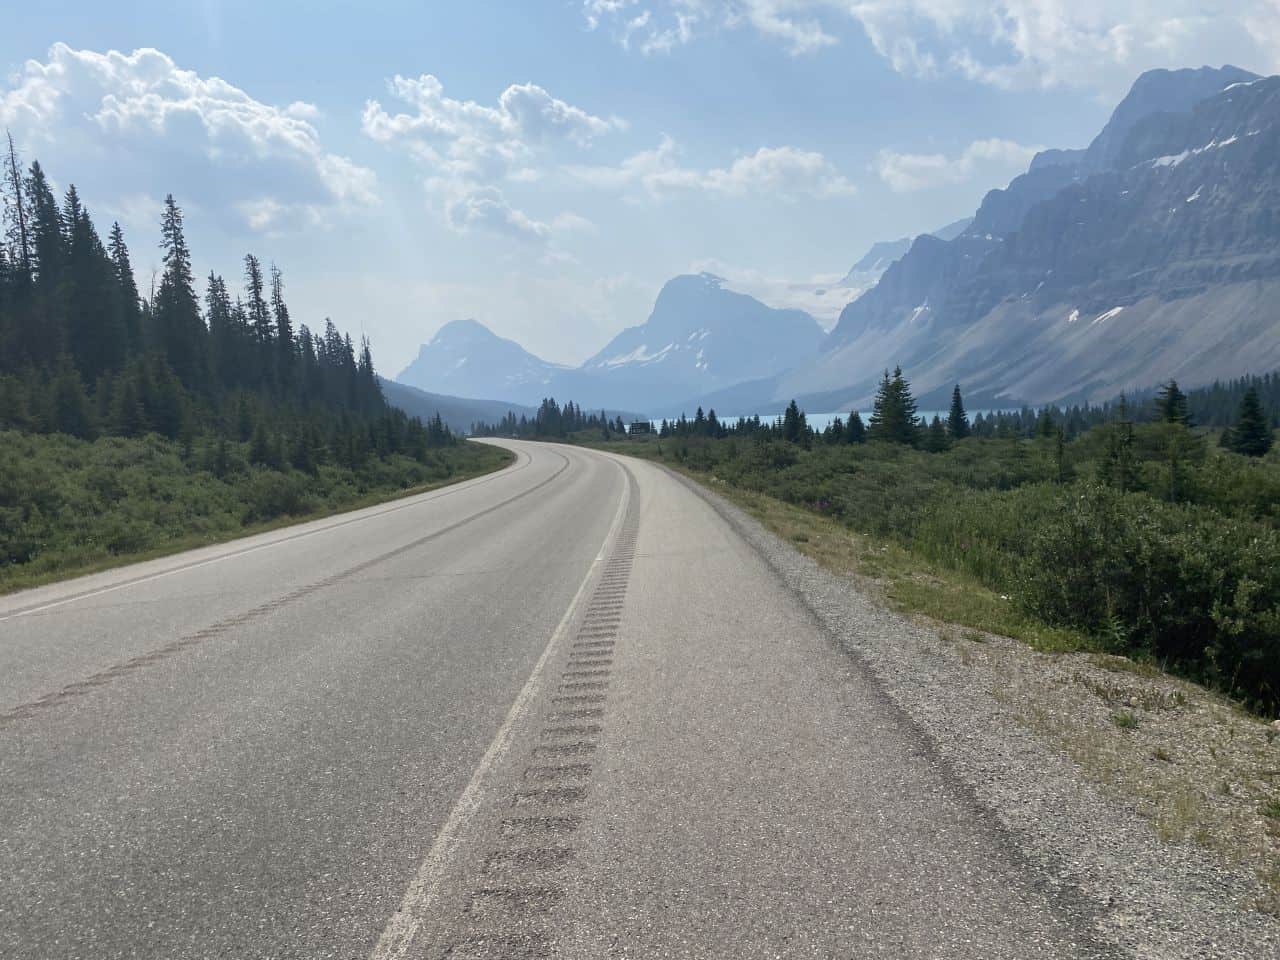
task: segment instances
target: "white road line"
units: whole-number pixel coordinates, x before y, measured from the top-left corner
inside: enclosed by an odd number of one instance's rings
[[[507,753],[515,730],[539,691],[545,666],[565,636],[574,617],[598,568],[602,565],[621,526],[630,500],[630,483],[623,471],[623,494],[610,530],[565,613],[466,787],[453,807],[414,877],[409,883],[398,911],[391,917],[371,955],[370,960],[399,960],[406,955],[425,920],[426,912],[436,898],[440,884],[459,844],[462,832],[480,806],[484,784],[491,770]]]
[[[448,487],[443,490],[418,495],[407,502],[396,502],[384,508],[371,513],[339,520],[316,529],[296,533],[254,546],[228,552],[212,558],[183,565],[88,592],[75,595],[11,613],[0,617],[0,623],[38,613],[126,588],[139,585],[227,560],[240,557],[273,547],[330,531],[352,523],[360,522],[433,501],[515,472],[533,462],[528,457],[525,463]]]

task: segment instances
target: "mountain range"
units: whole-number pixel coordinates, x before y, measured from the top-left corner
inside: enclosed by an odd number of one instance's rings
[[[576,369],[549,364],[471,320],[447,324],[398,378],[405,383],[462,395],[494,396],[532,405],[545,396],[666,415],[702,405],[725,414],[774,411],[794,397],[813,411],[865,406],[884,368],[901,364],[922,398],[946,397],[956,381],[984,405],[1111,399],[1121,390],[1145,388],[1173,376],[1188,386],[1280,366],[1280,77],[1266,78],[1229,66],[1143,73],[1087,148],[1044,150],[1006,188],[989,191],[974,215],[928,235],[876,244],[833,289],[811,292],[850,298],[829,334],[805,311],[772,308],[709,274],[676,277],[663,288],[646,323],[621,331],[604,349]]]
[[[584,407],[654,411],[679,408],[679,401],[747,381],[771,376],[815,359],[826,333],[813,317],[800,310],[771,308],[752,297],[726,289],[721,278],[707,273],[675,277],[662,288],[646,323],[622,330],[601,350],[576,369],[545,362],[473,320],[448,322],[420,351],[418,357],[396,378],[401,384],[463,396],[497,396],[520,404],[535,405],[545,397],[574,401]]]
[[[751,404],[769,409],[792,396],[827,410],[865,404],[885,366],[903,365],[921,394],[948,392],[953,382],[1002,404],[1067,400],[1101,400],[1172,377],[1191,385],[1280,366],[1280,313],[1274,308],[1280,280],[1280,78],[1266,79],[1232,68],[1148,72],[1141,77],[1087,149],[1042,152],[1006,189],[989,192],[968,228],[950,241],[920,236],[870,291],[846,306],[816,361],[787,372],[757,390]]]

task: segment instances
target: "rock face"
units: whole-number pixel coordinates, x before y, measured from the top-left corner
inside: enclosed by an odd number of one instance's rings
[[[397,376],[398,382],[424,390],[459,397],[493,398],[516,401],[536,396],[545,396],[545,389],[564,368],[540,359],[512,340],[500,338],[478,321],[460,320],[444,324],[429,343],[422,346],[416,359]]]
[[[676,277],[666,284],[658,296],[651,315],[644,324],[624,330],[580,369],[582,373],[608,383],[612,396],[622,397],[617,404],[633,407],[643,396],[646,408],[667,399],[686,397],[773,374],[815,359],[825,333],[814,318],[800,310],[776,310],[747,295],[726,290],[720,278],[707,273]]]
[[[647,323],[625,330],[581,368],[570,370],[546,363],[475,324],[445,327],[400,379],[426,389],[534,403],[548,395],[584,404],[662,413],[713,406],[722,414],[770,412],[795,397],[813,412],[866,404],[883,369],[901,364],[921,396],[962,383],[966,392],[1010,403],[1109,399],[1123,389],[1145,388],[1172,376],[1187,386],[1280,367],[1280,148],[1280,77],[1262,78],[1233,67],[1148,72],[1140,78],[1087,149],[1044,151],[1006,188],[988,193],[973,218],[913,239],[876,245],[834,289],[852,296],[829,335],[804,311],[772,309],[707,274],[677,277],[665,286]]]
[[[845,308],[818,361],[776,379],[771,400],[823,393],[824,405],[864,403],[883,367],[901,363],[922,393],[962,381],[968,391],[1000,395],[1012,402],[1110,398],[1122,389],[1147,386],[1172,376],[1189,385],[1280,366],[1280,312],[1274,306],[1280,287],[1280,81],[1228,68],[1144,73],[1087,150],[1043,152],[1008,188],[988,194],[970,226],[949,242],[920,236],[872,289]]]

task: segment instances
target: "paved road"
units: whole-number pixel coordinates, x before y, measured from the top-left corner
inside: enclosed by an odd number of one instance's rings
[[[936,763],[909,723],[840,654],[750,547],[691,489],[652,466],[563,447],[516,444],[517,464],[500,473],[397,503],[0,599],[0,958],[26,958],[633,958],[1090,957],[1089,920],[1042,886]]]

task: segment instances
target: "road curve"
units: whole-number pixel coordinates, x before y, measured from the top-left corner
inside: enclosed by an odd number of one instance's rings
[[[503,472],[379,507],[0,598],[0,958],[50,958],[627,958],[1080,957],[1107,955],[1091,942],[1091,918],[1045,885],[988,824],[875,685],[835,650],[810,614],[745,541],[693,491],[655,466],[568,447],[506,442],[518,459]]]

